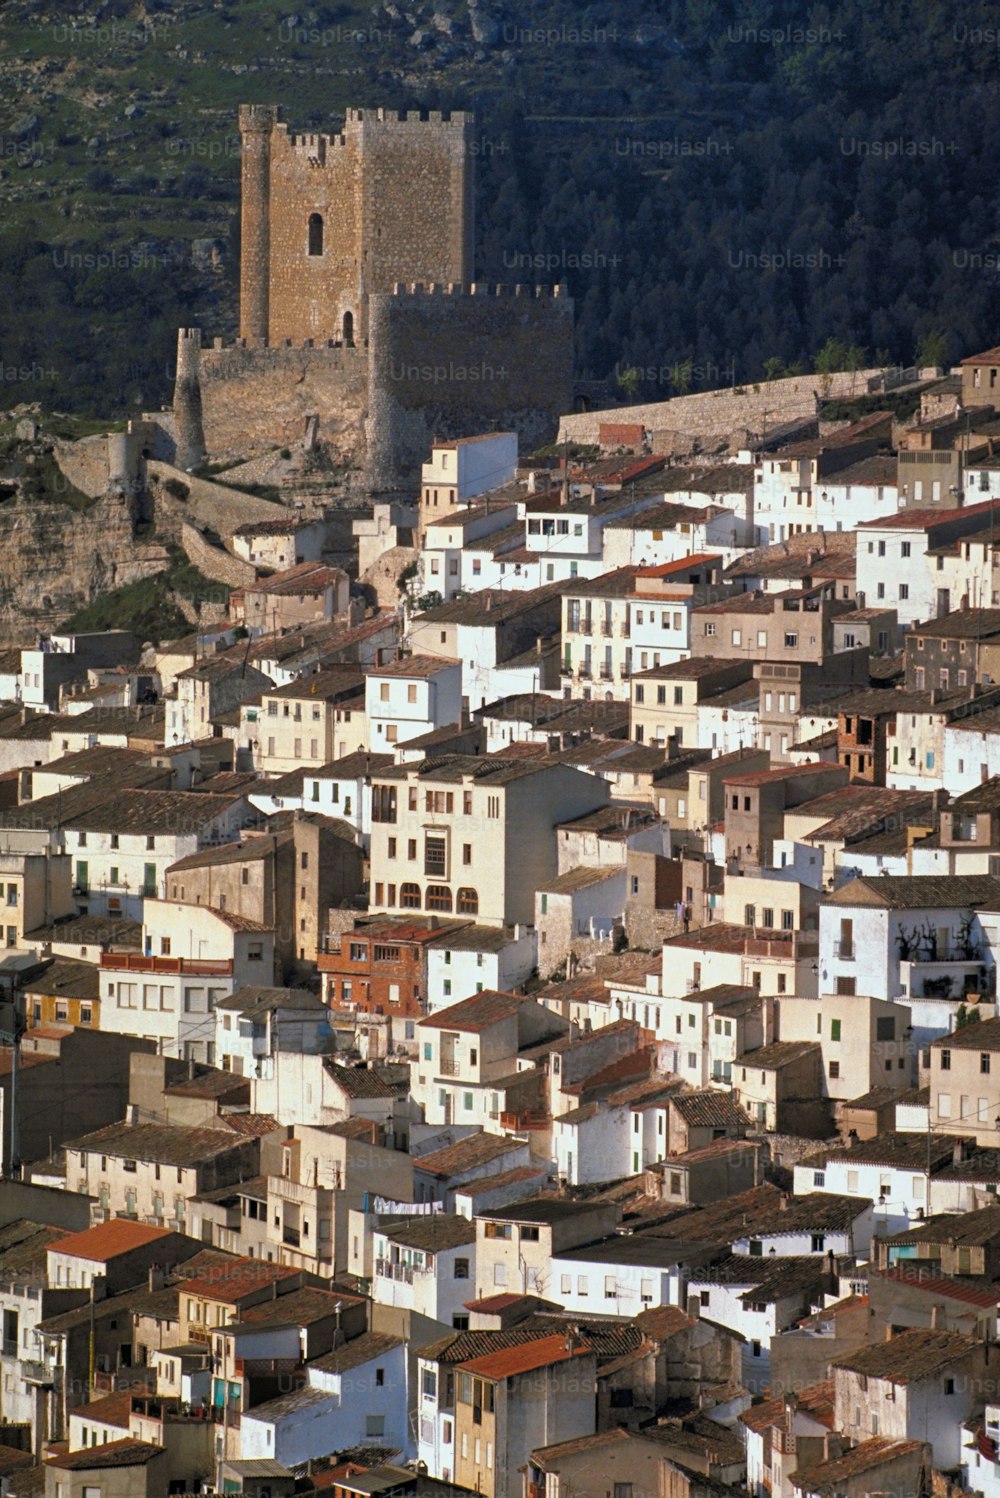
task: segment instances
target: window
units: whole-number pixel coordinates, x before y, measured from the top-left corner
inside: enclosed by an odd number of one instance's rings
[[[951,1062],[951,1051],[947,1047],[940,1050],[940,1070],[945,1071],[950,1070]]]
[[[307,236],[307,253],[309,257],[321,257],[323,253],[324,225],[322,215],[318,213],[313,213],[308,217]]]
[[[828,1075],[831,1080],[837,1080],[840,1076],[840,1061],[831,1061],[829,1064]]]
[[[823,1234],[813,1234],[811,1237],[811,1250],[814,1254],[824,1252],[825,1238]]]
[[[784,643],[786,648],[793,649],[797,647],[798,639],[797,632],[786,631],[784,638]]]
[[[400,887],[400,904],[403,908],[412,909],[421,909],[421,892],[418,884],[411,882],[404,882]]]
[[[989,1053],[980,1053],[979,1064],[979,1069],[981,1074],[989,1074],[990,1070],[990,1057]]]
[[[463,1279],[467,1280],[469,1276],[470,1262],[468,1258],[462,1257],[454,1260],[453,1277],[456,1279]]]
[[[462,887],[457,892],[456,908],[458,914],[473,915],[478,915],[478,893],[474,888]]]
[[[384,1436],[385,1430],[385,1415],[366,1415],[365,1434],[367,1438],[380,1438]]]
[[[834,1018],[831,1022],[831,1041],[841,1041],[841,1020]]]
[[[446,886],[438,885],[428,885],[426,891],[425,908],[430,911],[441,911],[450,913],[452,909],[452,897],[450,889]]]

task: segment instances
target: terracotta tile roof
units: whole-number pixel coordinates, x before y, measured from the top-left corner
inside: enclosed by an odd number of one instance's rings
[[[634,1318],[636,1324],[646,1336],[653,1340],[666,1340],[680,1332],[693,1326],[695,1322],[678,1307],[672,1306],[660,1306],[644,1310]]]
[[[842,1491],[851,1478],[923,1449],[920,1441],[896,1441],[888,1437],[876,1437],[862,1443],[840,1457],[791,1474],[791,1481],[794,1487],[810,1492]]]
[[[914,1379],[926,1378],[967,1358],[974,1352],[978,1344],[970,1338],[955,1333],[924,1329],[910,1329],[888,1340],[867,1346],[833,1360],[832,1366],[900,1385],[908,1384]]]
[[[785,1411],[784,1398],[773,1398],[744,1410],[739,1417],[740,1422],[750,1430],[759,1434],[772,1427],[784,1425]]]
[[[116,1391],[103,1397],[91,1401],[72,1410],[72,1415],[100,1424],[122,1427],[127,1433],[129,1427],[133,1397],[154,1394],[153,1388],[143,1385],[139,1385]]]
[[[447,1179],[484,1164],[491,1164],[507,1155],[519,1152],[524,1147],[521,1143],[506,1136],[480,1132],[471,1135],[453,1144],[413,1159],[413,1168],[441,1179]]]
[[[124,1218],[116,1218],[78,1233],[58,1239],[49,1246],[51,1251],[97,1262],[104,1262],[152,1242],[172,1237],[170,1230]]]
[[[96,1470],[113,1467],[125,1467],[145,1465],[165,1452],[165,1447],[129,1438],[125,1438],[105,1444],[53,1457],[46,1465],[65,1470]]]
[[[900,1265],[885,1271],[868,1270],[869,1280],[878,1279],[920,1290],[932,1295],[954,1300],[985,1308],[992,1308],[1000,1305],[1000,1286],[987,1286],[969,1281],[924,1272],[920,1264]]]
[[[570,1333],[539,1338],[519,1346],[503,1349],[473,1358],[459,1365],[466,1371],[491,1379],[508,1378],[567,1361],[593,1352],[590,1344],[586,1342],[575,1345]]]
[[[249,1258],[241,1258],[231,1263],[220,1266],[209,1273],[187,1281],[184,1294],[235,1305],[246,1295],[279,1281],[296,1277],[301,1271],[292,1267]]]
[[[516,1014],[525,999],[519,995],[493,990],[484,990],[419,1021],[420,1026],[438,1029],[477,1032]]]

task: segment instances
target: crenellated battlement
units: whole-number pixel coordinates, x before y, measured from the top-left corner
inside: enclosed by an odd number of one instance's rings
[[[381,107],[373,109],[347,109],[345,117],[346,125],[359,125],[364,123],[411,128],[430,125],[435,127],[450,126],[458,130],[474,123],[474,114],[464,111],[447,111],[393,110]]]
[[[551,302],[558,301],[572,307],[568,287],[563,282],[550,287],[520,283],[510,284],[478,282],[468,283],[397,283],[393,287],[393,296],[406,299],[427,298],[435,299],[473,297],[484,299],[491,298],[521,298],[526,301]]]
[[[269,133],[280,124],[282,117],[282,108],[277,105],[245,104],[239,106],[238,121],[241,133]]]

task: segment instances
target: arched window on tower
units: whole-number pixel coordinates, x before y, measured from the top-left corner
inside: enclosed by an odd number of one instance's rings
[[[345,311],[343,318],[343,344],[347,347],[354,347],[354,324],[353,313],[350,311]]]
[[[309,216],[308,225],[308,256],[313,257],[322,256],[323,252],[324,225],[322,215],[314,213]]]

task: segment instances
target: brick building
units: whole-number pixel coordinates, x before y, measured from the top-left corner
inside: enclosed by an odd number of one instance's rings
[[[434,919],[380,917],[356,922],[354,929],[328,937],[324,949],[319,952],[317,962],[322,977],[324,1001],[332,1007],[353,1008],[360,1014],[398,1016],[405,1019],[422,1016],[427,996],[427,956],[429,948],[443,942],[468,922],[440,922]]]

